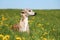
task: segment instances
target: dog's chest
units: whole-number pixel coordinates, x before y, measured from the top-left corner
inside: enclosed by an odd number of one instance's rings
[[[24,20],[25,24],[28,24],[28,18],[25,18]]]
[[[28,27],[28,18],[26,18],[22,21],[20,21],[20,25],[23,26],[19,29],[22,31],[26,31]]]

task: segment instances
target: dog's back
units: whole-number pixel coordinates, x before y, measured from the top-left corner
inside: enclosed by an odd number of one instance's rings
[[[13,30],[14,30],[18,31],[19,29],[19,25],[18,24],[14,24],[11,28]]]

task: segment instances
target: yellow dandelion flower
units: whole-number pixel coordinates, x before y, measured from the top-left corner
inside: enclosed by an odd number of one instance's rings
[[[5,37],[3,37],[3,40],[9,40]]]
[[[34,38],[34,36],[31,37]]]
[[[5,19],[3,15],[2,18],[3,22]]]
[[[8,26],[8,24],[5,24],[5,26]]]
[[[3,40],[8,40],[5,38],[3,38]]]
[[[38,40],[40,40],[39,38]]]
[[[10,37],[10,35],[5,35],[5,38],[9,39]]]
[[[32,24],[32,21],[31,20],[27,21],[30,23],[28,24]]]
[[[56,40],[54,38],[51,40]]]
[[[4,37],[1,33],[0,36],[0,38],[3,38]]]
[[[3,25],[3,21],[2,22],[1,20],[0,25]]]
[[[16,40],[21,40],[21,37],[16,37]]]
[[[57,31],[54,29],[53,27],[53,31]]]
[[[43,38],[43,36],[40,37]]]
[[[30,23],[30,19],[28,22]]]
[[[25,40],[25,37],[22,37],[23,40]]]
[[[15,35],[16,38],[18,35]]]
[[[8,19],[3,16],[2,17],[2,21],[6,20]]]
[[[35,19],[35,17],[32,17],[32,19]]]
[[[32,20],[27,21],[30,23],[34,21]]]
[[[42,30],[45,30],[43,29],[45,28],[41,27]]]
[[[42,27],[43,25],[44,24],[40,24],[39,22],[38,26]]]
[[[46,32],[42,35],[44,35],[48,34],[48,32]]]
[[[43,24],[38,24],[40,26]]]
[[[47,38],[43,38],[43,40],[47,40]]]

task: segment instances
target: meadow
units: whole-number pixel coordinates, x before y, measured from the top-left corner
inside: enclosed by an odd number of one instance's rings
[[[16,31],[11,30],[12,25],[16,23],[19,23],[21,16],[20,14],[21,10],[19,9],[0,9],[0,40],[60,40],[60,10],[33,10],[38,14],[35,16],[29,16],[29,21],[30,31],[30,35],[29,35],[26,33],[25,32],[23,33]]]

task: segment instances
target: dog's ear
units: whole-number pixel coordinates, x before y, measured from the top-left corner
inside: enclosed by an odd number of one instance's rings
[[[24,11],[22,11],[21,14],[24,14]]]
[[[24,14],[25,12],[22,8],[21,10],[21,14]]]

